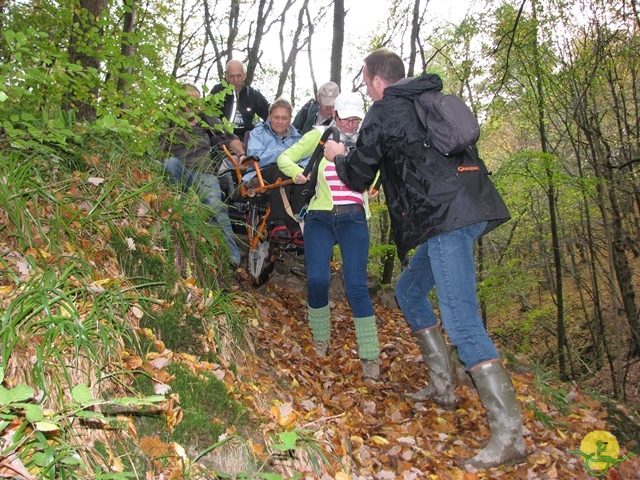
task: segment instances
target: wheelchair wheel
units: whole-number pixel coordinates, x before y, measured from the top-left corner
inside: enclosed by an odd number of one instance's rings
[[[280,246],[275,242],[267,240],[259,242],[257,249],[249,249],[247,261],[247,269],[250,276],[252,277],[254,286],[260,286],[267,282],[272,276],[279,253]]]
[[[252,197],[251,204],[246,216],[246,224],[251,233],[248,237],[258,241],[255,248],[250,248],[248,253],[247,262],[247,272],[252,279],[254,286],[259,286],[267,282],[273,274],[276,262],[280,253],[278,243],[270,241],[270,233],[267,229],[259,233],[259,226],[265,221],[263,216],[268,215],[268,200],[264,197]],[[250,243],[254,244],[252,240]]]

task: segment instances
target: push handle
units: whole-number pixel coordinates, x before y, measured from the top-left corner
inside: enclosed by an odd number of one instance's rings
[[[323,133],[312,155],[310,160],[304,170],[302,174],[306,177],[311,173],[315,166],[323,156],[324,152],[323,148],[327,140],[331,137],[336,141],[340,141],[340,134],[336,127],[328,127]]]

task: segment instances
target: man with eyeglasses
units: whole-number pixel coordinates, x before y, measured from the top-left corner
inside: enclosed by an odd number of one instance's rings
[[[254,127],[254,121],[256,116],[265,121],[267,120],[269,113],[269,103],[261,93],[256,89],[244,84],[246,78],[246,74],[244,66],[239,60],[231,60],[226,64],[225,80],[234,90],[225,96],[223,107],[223,117],[227,119],[235,124],[234,132],[243,142],[245,138],[245,133],[251,131]],[[213,87],[211,94],[217,94],[227,87],[220,83]]]

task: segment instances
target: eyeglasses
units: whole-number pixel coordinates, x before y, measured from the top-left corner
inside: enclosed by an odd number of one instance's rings
[[[361,119],[357,117],[352,117],[344,119],[340,118],[338,114],[336,113],[336,119],[347,124],[354,125],[356,125],[360,123],[361,121]]]

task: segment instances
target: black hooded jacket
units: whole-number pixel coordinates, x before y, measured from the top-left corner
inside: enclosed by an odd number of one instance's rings
[[[254,115],[256,115],[264,121],[267,120],[269,113],[269,103],[261,93],[261,92],[245,84],[238,95],[236,110],[242,118],[242,124],[237,124],[233,132],[243,141],[246,132],[251,131],[254,127]],[[231,122],[235,122],[234,113],[234,96],[232,92],[224,97],[223,112],[223,116]],[[211,94],[216,94],[226,88],[220,83],[213,87]]]
[[[442,89],[441,79],[436,74],[425,74],[410,81],[402,81],[385,89],[383,98],[373,104],[364,119],[356,146],[346,156],[338,155],[335,160],[338,175],[350,188],[362,192],[372,184],[379,169],[391,220],[392,228],[400,260],[406,262],[407,253],[432,237],[482,221],[488,221],[486,233],[510,218],[507,208],[488,176],[489,172],[473,147],[461,153],[446,157],[430,145],[429,137],[419,118],[414,105],[414,96],[428,89]]]

